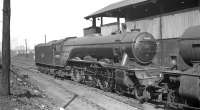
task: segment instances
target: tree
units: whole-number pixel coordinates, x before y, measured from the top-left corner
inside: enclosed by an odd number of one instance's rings
[[[11,11],[10,6],[10,0],[4,0],[3,3],[3,31],[2,48],[2,72],[0,74],[0,95],[2,96],[6,96],[10,94],[10,15]]]

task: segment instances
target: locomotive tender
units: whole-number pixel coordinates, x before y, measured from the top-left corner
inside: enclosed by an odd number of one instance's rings
[[[72,37],[57,41],[52,41],[46,44],[40,44],[35,47],[35,61],[40,71],[52,74],[56,77],[70,77],[74,81],[97,87],[106,91],[114,91],[121,94],[129,94],[141,101],[145,101],[162,102],[174,107],[185,107],[198,108],[200,100],[200,73],[199,69],[200,53],[199,35],[200,30],[200,26],[193,27],[186,30],[180,42],[180,54],[185,62],[193,67],[185,72],[167,70],[162,67],[155,66],[152,62],[157,50],[156,40],[154,38],[150,33],[144,32],[136,32],[138,31],[107,36],[90,36],[78,38]],[[184,54],[190,50],[190,53]]]

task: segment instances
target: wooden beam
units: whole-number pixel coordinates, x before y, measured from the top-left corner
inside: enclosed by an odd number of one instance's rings
[[[10,94],[10,15],[11,11],[10,6],[10,0],[4,0],[3,3],[3,31],[2,48],[2,73],[0,73],[0,96],[6,96]]]

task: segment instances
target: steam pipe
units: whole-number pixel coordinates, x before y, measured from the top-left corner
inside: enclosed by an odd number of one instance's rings
[[[121,65],[121,66],[125,66],[127,63],[128,58],[128,54],[126,53],[124,53],[122,58]]]

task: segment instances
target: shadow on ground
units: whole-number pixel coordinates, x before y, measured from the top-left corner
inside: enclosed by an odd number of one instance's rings
[[[19,94],[12,94],[13,96],[23,98],[25,97],[30,99],[31,98],[43,98],[41,94],[34,94],[29,91],[26,91],[26,92]]]

